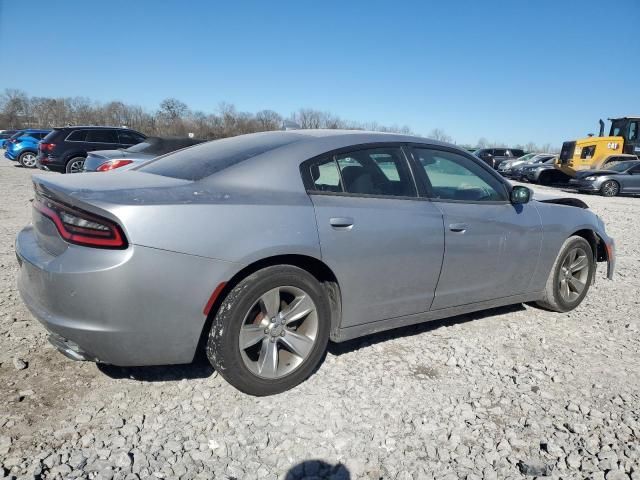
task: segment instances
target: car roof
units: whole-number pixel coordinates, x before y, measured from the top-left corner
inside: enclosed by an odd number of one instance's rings
[[[87,125],[73,125],[75,126],[54,127],[55,130],[61,130],[84,129],[111,129],[126,130],[137,131],[133,129],[128,127],[105,126]]]

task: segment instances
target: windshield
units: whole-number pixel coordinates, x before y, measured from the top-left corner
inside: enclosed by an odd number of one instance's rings
[[[626,120],[622,119],[618,120],[613,120],[611,126],[610,132],[610,136],[623,136],[626,123]]]
[[[145,141],[140,143],[139,143],[130,147],[125,149],[128,152],[142,152],[146,149],[151,146],[151,144]]]
[[[640,162],[631,160],[633,161],[628,161],[617,163],[613,166],[607,167],[607,171],[608,170],[619,172],[622,172],[638,164],[640,164]]]
[[[538,154],[534,153],[528,153],[530,154],[526,154],[518,158],[517,157],[517,161],[527,161],[533,158]]]

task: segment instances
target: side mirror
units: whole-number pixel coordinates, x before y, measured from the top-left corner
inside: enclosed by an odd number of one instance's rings
[[[532,193],[530,189],[526,187],[517,185],[513,187],[511,191],[510,198],[511,203],[515,205],[520,204],[524,204],[529,202],[531,198],[531,193]]]

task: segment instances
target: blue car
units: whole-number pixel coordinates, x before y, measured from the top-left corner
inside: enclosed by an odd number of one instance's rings
[[[38,149],[38,143],[52,130],[34,129],[24,129],[13,135],[5,144],[5,157],[10,160],[19,162],[24,168],[35,168]]]
[[[0,148],[4,148],[5,147],[5,143],[15,134],[20,131],[18,130],[0,130]]]

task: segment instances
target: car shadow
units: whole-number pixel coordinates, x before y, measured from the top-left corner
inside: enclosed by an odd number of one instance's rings
[[[321,460],[306,460],[290,468],[282,478],[285,480],[321,479],[344,480],[351,480],[351,476],[349,470],[341,463],[333,465]]]
[[[190,364],[156,366],[126,367],[121,367],[105,364],[97,364],[98,370],[109,377],[115,379],[128,379],[140,381],[153,382],[179,381],[185,379],[199,379],[211,377],[214,374],[215,370],[205,358],[198,357]]]
[[[327,349],[318,365],[314,370],[314,375],[324,362],[326,352],[336,356],[354,351],[375,344],[402,337],[417,335],[443,327],[460,324],[493,316],[521,311],[526,308],[521,304],[515,304],[447,318],[393,329],[365,336],[339,343],[330,342]],[[128,379],[137,381],[156,382],[178,381],[188,379],[201,379],[210,377],[216,372],[204,355],[197,355],[193,362],[188,364],[156,366],[124,367],[98,363],[97,367],[100,372],[113,379]]]
[[[396,328],[382,332],[368,335],[343,342],[338,343],[330,342],[327,350],[334,355],[339,355],[357,350],[375,344],[402,337],[408,337],[421,334],[427,332],[443,327],[460,324],[493,316],[517,312],[525,309],[524,304],[514,304],[451,317],[439,320],[429,321],[407,326]]]

